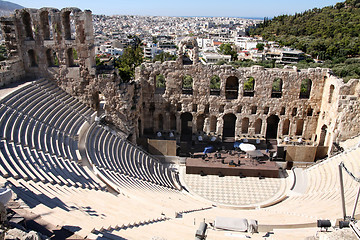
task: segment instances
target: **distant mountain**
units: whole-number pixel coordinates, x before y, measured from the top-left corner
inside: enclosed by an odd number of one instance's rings
[[[11,2],[5,1],[0,0],[0,16],[4,16],[9,15],[16,9],[20,9],[25,8],[22,6]]]

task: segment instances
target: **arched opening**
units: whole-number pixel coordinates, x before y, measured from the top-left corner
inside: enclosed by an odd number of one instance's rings
[[[266,138],[269,139],[277,139],[278,126],[279,122],[279,117],[275,115],[271,115],[271,116],[267,118],[267,123]]]
[[[25,35],[26,39],[24,40],[34,40],[32,28],[32,23],[30,15],[28,12],[24,12],[22,16],[22,21],[24,25],[25,29]]]
[[[261,134],[262,123],[262,119],[257,119],[255,122],[255,134]]]
[[[176,131],[176,117],[174,113],[173,112],[170,116],[170,128],[171,130]]]
[[[166,83],[164,75],[160,74],[158,74],[155,78],[155,93],[162,94],[165,92],[166,87]]]
[[[334,85],[331,85],[329,91],[329,96],[328,103],[331,103],[332,101],[334,89]]]
[[[234,76],[231,76],[227,78],[225,88],[225,93],[226,99],[237,99],[238,97],[238,89],[239,87],[238,78]]]
[[[303,119],[299,119],[297,120],[296,129],[296,133],[295,135],[301,136],[303,133],[304,121]]]
[[[251,114],[256,114],[257,112],[257,106],[251,106]]]
[[[37,58],[34,50],[33,49],[29,49],[31,50],[28,50],[28,54],[30,66],[32,67],[36,67],[38,66],[37,62]]]
[[[312,81],[309,79],[303,79],[301,83],[300,91],[300,95],[299,98],[304,99],[306,99],[310,97],[310,94],[312,85]]]
[[[254,91],[255,81],[254,77],[248,77],[246,81],[244,83],[244,89],[243,96],[253,97],[254,95]]]
[[[221,81],[219,76],[215,75],[211,77],[210,82],[210,95],[220,95],[220,91]]]
[[[285,119],[284,123],[283,124],[282,135],[289,135],[290,121],[289,119]]]
[[[71,29],[70,14],[71,12],[69,11],[65,11],[67,12],[64,12],[62,16],[62,20],[64,31],[64,36],[66,40],[71,40]]]
[[[225,115],[224,114],[223,121],[224,119],[223,130],[223,137],[235,137],[235,130],[236,116],[234,114],[230,113]]]
[[[70,40],[75,39],[75,27],[73,21],[74,21],[74,17],[71,11],[67,11],[62,14],[62,21],[64,29],[64,36],[66,40]]]
[[[242,134],[247,134],[248,132],[249,122],[249,118],[243,118],[242,121]]]
[[[79,66],[78,61],[78,54],[76,50],[72,48],[69,48],[67,51],[67,55],[68,63],[69,67],[75,67]]]
[[[324,146],[325,141],[327,133],[327,126],[325,125],[323,125],[321,129],[321,132],[319,142],[319,146]]]
[[[48,67],[54,67],[59,66],[59,61],[55,52],[51,49],[47,49],[46,54],[47,61],[48,65]]]
[[[307,116],[312,116],[313,114],[313,110],[310,106],[307,110]]]
[[[139,137],[142,137],[142,130],[141,119],[138,119],[138,131]]]
[[[204,129],[205,116],[201,114],[202,115],[197,116],[197,122],[196,120],[197,129],[198,133],[199,131],[203,131]]]
[[[271,98],[281,98],[282,96],[282,86],[283,84],[282,79],[278,78],[274,80],[272,86]]]
[[[215,116],[211,116],[210,119],[210,132],[216,133],[214,132],[216,132],[217,122],[217,117]]]
[[[161,114],[159,114],[158,119],[158,130],[161,131],[163,130],[163,115]]]
[[[98,94],[99,98],[99,102],[98,109],[99,112],[103,112],[104,114],[106,105],[106,99],[104,95],[100,92],[98,93],[99,95]]]
[[[182,80],[182,93],[185,94],[192,94],[193,92],[193,78],[189,75],[185,75]]]
[[[50,40],[51,38],[51,19],[49,15],[48,11],[42,11],[40,15],[40,22],[43,34],[44,41],[45,40]]]
[[[191,113],[187,112],[182,114],[181,113],[180,119],[181,117],[181,140],[187,141],[191,141],[192,137],[192,121],[193,117]]]

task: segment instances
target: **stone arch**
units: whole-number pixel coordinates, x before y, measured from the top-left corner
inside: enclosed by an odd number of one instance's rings
[[[267,123],[266,138],[269,139],[277,139],[278,125],[280,120],[278,116],[276,115],[271,115],[271,116],[267,118]]]
[[[333,84],[331,84],[329,90],[329,94],[328,103],[331,103],[332,101],[334,89],[335,88]]]
[[[219,76],[217,75],[213,75],[210,79],[210,95],[220,95],[221,80]]]
[[[163,129],[164,122],[163,119],[163,115],[160,113],[158,116],[158,130],[162,131]]]
[[[51,49],[47,49],[46,54],[47,61],[48,67],[54,67],[59,66],[59,62],[56,52]]]
[[[76,49],[72,48],[69,48],[67,51],[67,56],[68,66],[71,67],[77,67],[78,65],[78,57]]]
[[[98,117],[104,113],[105,113],[106,103],[106,98],[104,94],[100,91],[95,91],[92,95],[92,99],[94,104],[93,104],[95,112],[96,110],[97,112]]]
[[[242,126],[241,124],[242,128],[241,132],[242,134],[246,134],[248,133],[249,123],[249,118],[246,117],[242,119]]]
[[[239,82],[238,78],[234,76],[231,76],[227,78],[225,86],[225,95],[226,99],[236,99],[238,98],[238,94]]]
[[[282,90],[283,82],[281,78],[276,78],[273,82],[272,87],[271,98],[281,98],[282,96]]]
[[[193,78],[189,75],[184,75],[182,79],[182,93],[185,94],[192,94],[193,92]]]
[[[176,115],[173,113],[171,113],[170,116],[170,129],[176,131]]]
[[[155,87],[155,93],[164,93],[166,88],[166,82],[165,78],[163,74],[159,74],[154,77]]]
[[[66,11],[62,13],[62,21],[64,32],[64,37],[66,40],[70,40],[74,39],[73,34],[74,31],[73,30],[74,27],[72,23],[71,23],[74,17],[71,11]]]
[[[261,120],[260,118],[256,120],[255,123],[255,134],[261,134],[262,122],[262,118]]]
[[[251,76],[249,77],[248,77],[244,83],[243,92],[243,96],[253,97],[254,96],[255,82],[255,78]]]
[[[202,114],[200,115],[198,115],[196,121],[197,131],[200,132],[198,131],[203,131],[204,127],[205,120],[205,116]]]
[[[327,134],[327,125],[324,124],[321,129],[321,132],[319,142],[319,146],[324,146],[325,141]]]
[[[35,52],[33,49],[29,49],[31,50],[28,50],[28,54],[30,66],[32,67],[36,67],[38,66],[36,53]]]
[[[312,82],[311,79],[304,79],[301,81],[300,92],[299,98],[304,99],[308,99],[310,96],[312,86]]]
[[[178,55],[181,60],[183,65],[190,65],[194,64],[198,62],[198,46],[197,41],[195,37],[185,37],[179,44],[179,46]]]
[[[215,116],[211,116],[210,119],[210,132],[216,132],[217,124],[217,117]]]
[[[223,121],[224,121],[223,126],[223,137],[235,137],[235,133],[236,117],[234,114],[230,113],[229,113],[225,115],[224,114]]]
[[[304,124],[304,120],[302,119],[298,119],[296,125],[296,131],[295,135],[301,136],[303,133]]]
[[[50,40],[51,38],[51,19],[48,11],[42,11],[40,14],[40,23],[43,34],[44,41],[45,40]]]
[[[283,123],[282,134],[283,135],[289,135],[290,124],[290,120],[289,119],[285,119]]]
[[[26,11],[24,11],[22,15],[22,20],[25,30],[25,34],[26,40],[34,40],[32,28],[32,23],[30,14]]]
[[[138,132],[138,136],[141,137],[142,137],[142,133],[143,135],[142,130],[142,123],[140,118],[138,118],[138,124],[137,122]]]
[[[187,141],[191,140],[192,134],[192,123],[193,117],[191,113],[187,112],[183,113],[182,113],[180,117],[181,119],[181,139],[183,140],[187,140]]]

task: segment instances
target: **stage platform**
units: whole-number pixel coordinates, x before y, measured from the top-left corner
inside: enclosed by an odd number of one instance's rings
[[[186,174],[203,174],[208,175],[231,176],[256,177],[260,177],[279,178],[279,168],[276,163],[268,160],[264,160],[252,158],[247,158],[246,154],[241,154],[237,153],[233,154],[225,153],[221,153],[221,158],[215,157],[215,153],[208,153],[206,157],[201,153],[193,155],[195,156],[186,159]],[[232,162],[235,164],[230,164]]]

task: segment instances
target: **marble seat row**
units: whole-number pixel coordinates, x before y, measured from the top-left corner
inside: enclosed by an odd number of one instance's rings
[[[54,84],[46,80],[41,80],[28,85],[16,91],[2,99],[0,111],[2,114],[0,120],[1,138],[18,143],[62,157],[66,159],[78,160],[76,155],[77,147],[77,133],[84,121],[89,119],[93,111],[65,93]]]
[[[100,171],[110,179],[123,187],[126,186],[122,182],[118,175],[121,175],[128,179],[133,179],[139,181],[143,184],[150,184],[149,186],[155,185],[170,189],[177,189],[173,181],[177,181],[174,177],[176,174],[166,167],[128,142],[114,135],[99,125],[93,124],[90,128],[87,135],[86,146],[88,157],[95,166]],[[112,176],[109,172],[116,173],[117,177]]]
[[[13,92],[0,100],[0,126],[1,132],[0,153],[1,160],[0,165],[0,172],[3,177],[12,177],[15,179],[22,179],[35,182],[39,181],[47,183],[94,189],[102,189],[102,185],[95,181],[83,167],[76,163],[78,157],[76,153],[78,146],[76,135],[84,121],[89,118],[93,111],[64,92],[53,83],[46,80],[40,80],[26,85]]]
[[[339,165],[342,161],[346,167],[359,178],[360,156],[360,148],[358,148],[335,156],[319,164],[317,164],[303,171],[303,176],[307,177],[307,187],[303,194],[299,194],[292,196],[275,206],[268,209],[270,211],[275,211],[286,212],[290,214],[295,214],[312,216],[315,219],[325,218],[336,219],[342,217],[339,172]],[[345,197],[347,209],[352,210],[360,184],[353,179],[343,170],[343,174]]]
[[[16,179],[20,179],[45,182],[62,185],[94,189],[102,189],[102,187],[89,176],[88,172],[81,166],[77,163],[73,161],[57,157],[44,152],[17,144],[11,143],[1,140],[0,143],[0,156],[2,160],[0,163],[0,169],[2,177],[12,177]]]

